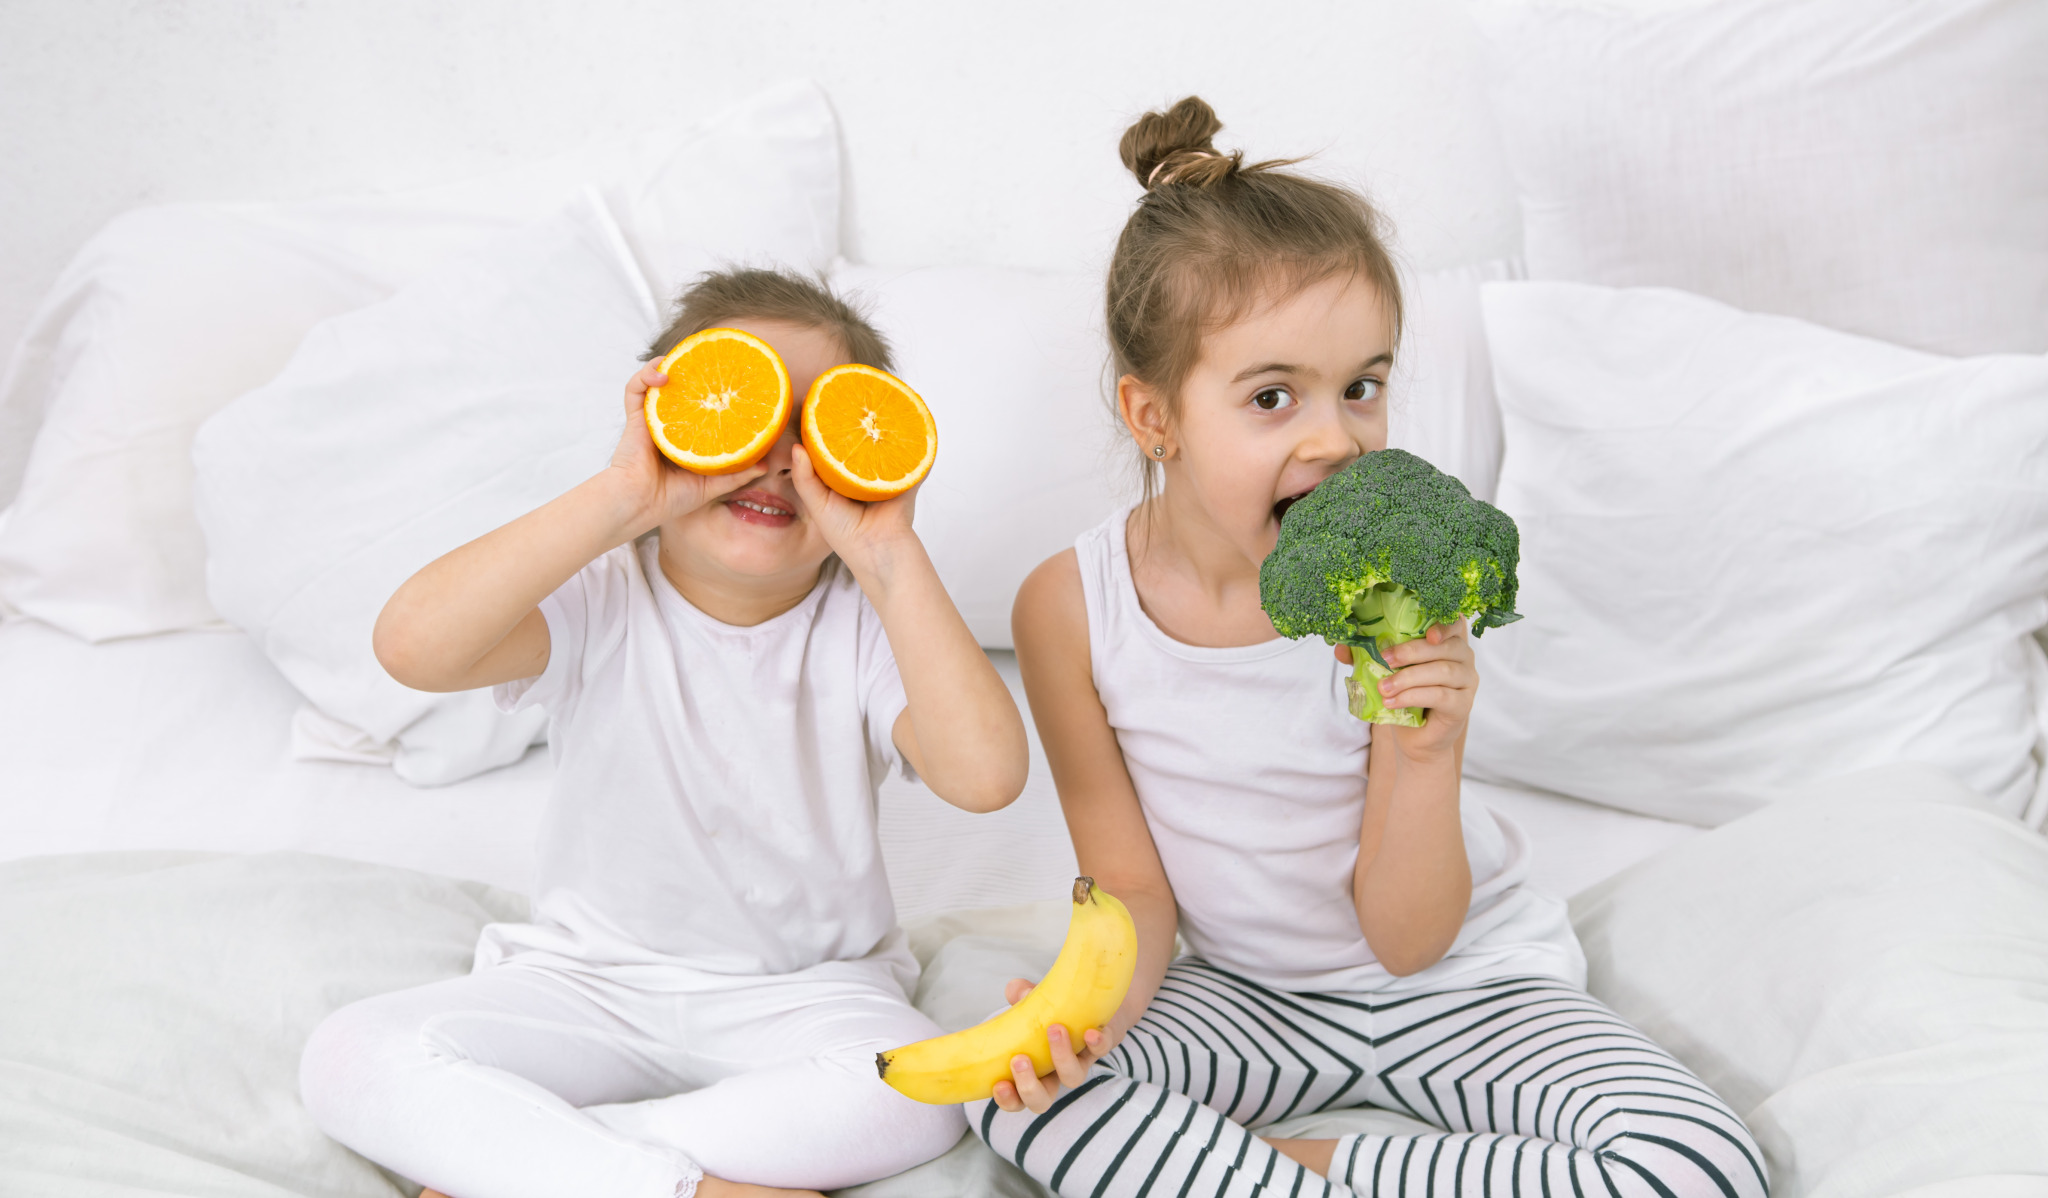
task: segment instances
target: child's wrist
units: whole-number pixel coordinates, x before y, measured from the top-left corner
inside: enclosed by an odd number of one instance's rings
[[[597,511],[604,521],[608,539],[613,545],[626,543],[660,523],[658,517],[650,511],[640,490],[616,468],[608,468],[586,481],[584,485],[591,493]]]
[[[912,530],[907,529],[863,544],[855,556],[841,555],[868,596],[870,603],[880,609],[889,596],[908,579],[929,575],[935,577],[935,570],[920,540]]]

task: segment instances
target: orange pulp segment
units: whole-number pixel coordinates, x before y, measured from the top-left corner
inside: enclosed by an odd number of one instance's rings
[[[734,329],[713,327],[685,338],[658,365],[670,381],[647,391],[644,412],[653,443],[672,462],[695,473],[713,475],[738,472],[753,465],[770,450],[788,423],[793,392],[785,364],[771,346],[753,335]]]
[[[887,372],[861,364],[845,364],[822,373],[811,386],[802,406],[800,434],[818,476],[835,491],[859,501],[878,501],[900,495],[917,485],[929,472],[936,455],[936,427],[927,405],[911,388]]]

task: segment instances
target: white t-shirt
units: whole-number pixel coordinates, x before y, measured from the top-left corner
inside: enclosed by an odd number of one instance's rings
[[[541,831],[531,925],[493,925],[479,951],[481,961],[533,949],[596,965],[679,964],[713,975],[778,975],[885,951],[897,924],[877,834],[876,788],[892,766],[904,768],[890,734],[907,700],[879,619],[842,563],[829,559],[815,587],[795,608],[757,626],[739,627],[717,622],[684,599],[660,571],[655,537],[600,556],[540,603],[551,641],[543,674],[497,687],[496,701],[508,711],[538,704],[547,710],[556,772]]]
[[[1343,680],[1349,672],[1317,637],[1224,648],[1191,646],[1169,636],[1142,610],[1132,580],[1126,546],[1128,508],[1078,538],[1076,548],[1088,620],[1092,675],[1179,907],[1179,928],[1192,953],[1276,990],[1304,992],[1387,992],[1536,974],[1583,986],[1585,962],[1560,900],[1525,889],[1529,851],[1519,830],[1478,803],[1464,801],[1460,814],[1474,890],[1464,925],[1446,958],[1427,969],[1399,978],[1381,966],[1364,938],[1352,896],[1372,727],[1347,713]]]

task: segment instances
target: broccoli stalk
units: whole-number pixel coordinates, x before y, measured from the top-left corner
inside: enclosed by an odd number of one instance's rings
[[[1346,683],[1351,714],[1367,722],[1419,727],[1427,720],[1424,709],[1385,707],[1378,683],[1394,672],[1384,660],[1385,649],[1424,636],[1432,625],[1470,617],[1474,636],[1521,618],[1513,609],[1517,587],[1518,529],[1503,512],[1471,497],[1463,484],[1404,450],[1387,450],[1366,454],[1285,509],[1278,543],[1261,567],[1261,602],[1279,632],[1294,639],[1311,635],[1353,648],[1354,671]]]
[[[1345,680],[1350,713],[1362,721],[1420,727],[1427,716],[1421,708],[1386,708],[1377,683],[1395,672],[1382,656],[1387,648],[1425,635],[1431,624],[1423,618],[1420,599],[1413,591],[1387,580],[1361,580],[1362,584],[1348,599],[1353,636],[1341,642],[1352,647],[1353,673]]]

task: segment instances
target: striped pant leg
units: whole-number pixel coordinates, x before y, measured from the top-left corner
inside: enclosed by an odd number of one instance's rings
[[[1590,995],[1548,979],[1521,979],[1385,1000],[1318,995],[1334,1005],[1368,1008],[1376,1055],[1369,1100],[1449,1130],[1445,1135],[1394,1137],[1356,1136],[1340,1141],[1330,1176],[1364,1195],[1516,1195],[1688,1198],[1765,1198],[1767,1183],[1761,1153],[1738,1117],[1681,1063]]]
[[[1045,1115],[1003,1112],[990,1101],[968,1106],[970,1125],[985,1142],[1057,1194],[1095,1198],[1300,1196],[1304,1198],[1350,1198],[1349,1194],[1275,1151],[1248,1130],[1293,1114],[1362,1102],[1370,1083],[1369,1014],[1277,993],[1192,958],[1175,962],[1146,1013],[1080,1087],[1060,1095]]]

